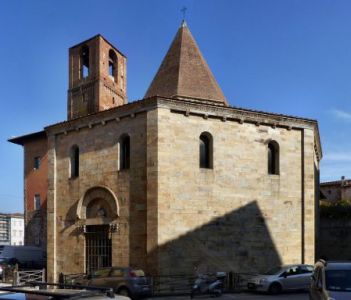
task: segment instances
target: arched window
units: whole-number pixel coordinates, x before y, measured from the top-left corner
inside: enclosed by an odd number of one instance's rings
[[[77,145],[73,145],[75,146],[72,146],[70,154],[70,177],[73,178],[78,177],[79,175],[79,149]]]
[[[81,49],[81,78],[85,78],[88,76],[89,76],[90,63],[89,58],[89,47],[85,45]]]
[[[213,166],[212,159],[213,161],[212,152],[213,152],[212,145],[212,136],[207,132],[205,132],[200,135],[199,140],[199,164],[200,168],[212,168]]]
[[[129,169],[130,167],[130,138],[128,135],[124,135],[120,138],[119,145],[119,156],[120,154],[119,161],[119,168],[120,170]]]
[[[268,144],[268,174],[275,175],[279,175],[279,144],[275,141],[270,141]]]
[[[112,50],[109,51],[109,56],[108,69],[110,77],[115,81],[117,81],[117,58],[116,53]]]

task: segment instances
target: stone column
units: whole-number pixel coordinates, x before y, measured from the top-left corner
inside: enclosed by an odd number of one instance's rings
[[[156,275],[158,271],[158,258],[157,254],[158,238],[158,111],[155,109],[147,113],[147,262],[148,270],[151,274]]]
[[[48,269],[47,276],[48,282],[57,282],[58,276],[57,272],[56,255],[56,244],[57,240],[56,223],[56,136],[48,134],[48,183],[47,206],[47,271]]]
[[[313,129],[308,129],[304,128],[302,133],[303,137],[303,174],[304,179],[303,184],[304,195],[303,196],[303,205],[302,209],[303,217],[303,245],[302,262],[309,264],[314,264],[315,260],[315,236],[316,232],[315,223],[315,207],[316,203],[315,196],[315,187],[314,154],[314,133]]]

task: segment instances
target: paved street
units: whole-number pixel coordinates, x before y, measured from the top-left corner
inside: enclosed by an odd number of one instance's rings
[[[196,300],[196,299],[201,300],[212,300],[216,299],[221,300],[276,300],[280,299],[285,300],[308,300],[309,298],[307,293],[305,292],[306,293],[300,292],[302,293],[292,293],[277,295],[277,296],[262,294],[241,293],[239,294],[224,294],[222,297],[218,298],[214,298],[206,296],[200,296],[193,298]],[[188,300],[191,298],[187,296],[177,296],[175,297],[164,297],[150,298],[153,300]]]

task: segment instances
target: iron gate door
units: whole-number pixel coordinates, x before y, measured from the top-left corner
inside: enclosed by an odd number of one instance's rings
[[[90,225],[86,227],[85,237],[86,239],[85,249],[86,253],[86,270],[89,275],[96,270],[103,267],[111,267],[111,247],[112,249],[111,236],[109,230],[109,225]]]

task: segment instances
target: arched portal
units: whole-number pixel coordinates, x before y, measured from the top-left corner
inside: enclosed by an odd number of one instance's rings
[[[113,192],[113,191],[106,187],[101,186],[97,186],[87,190],[79,201],[77,208],[77,217],[85,235],[85,249],[86,271],[87,273],[91,273],[100,268],[104,267],[108,267],[112,265],[112,233],[117,227],[117,219],[119,215],[119,207],[117,198]]]

